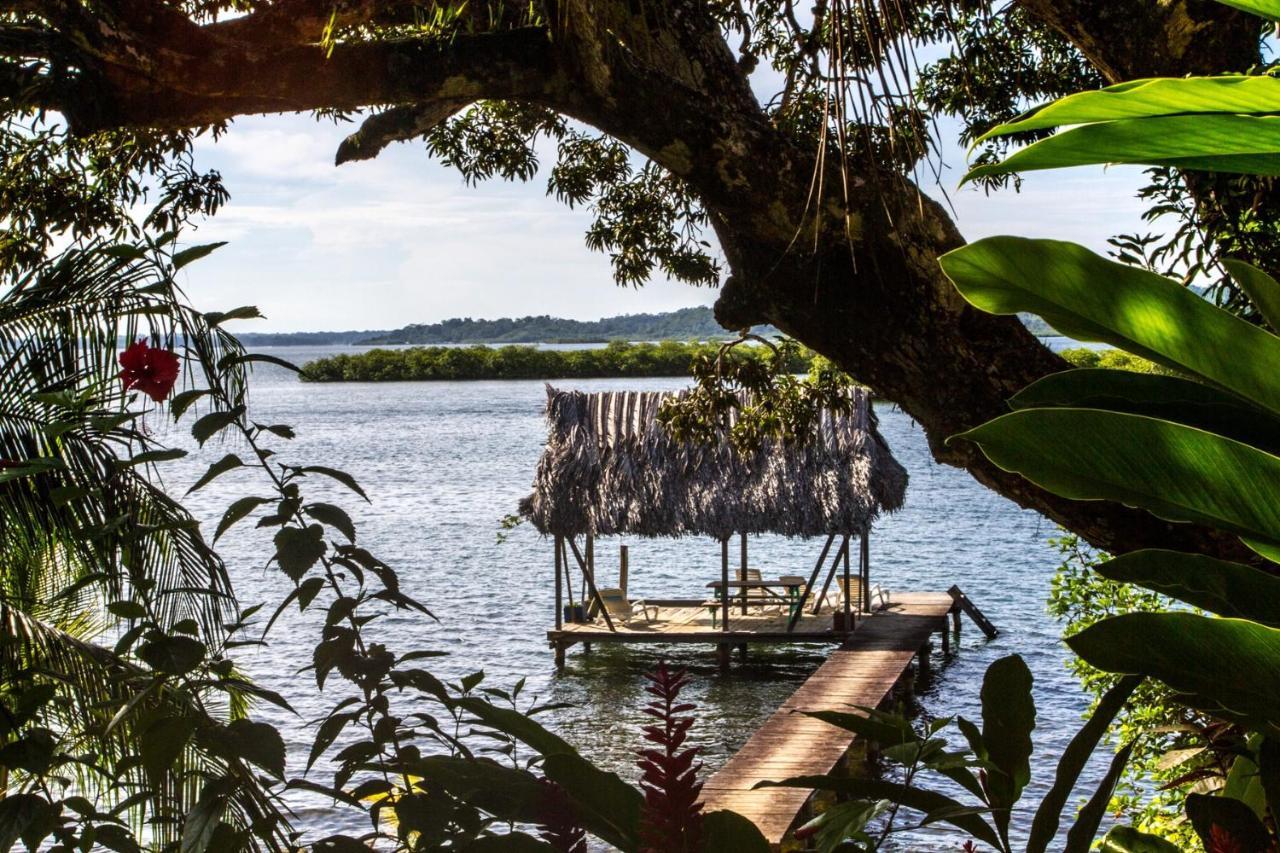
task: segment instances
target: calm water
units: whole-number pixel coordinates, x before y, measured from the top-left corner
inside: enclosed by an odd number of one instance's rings
[[[595,761],[632,779],[644,696],[642,674],[666,655],[696,676],[689,697],[700,709],[696,733],[708,772],[720,766],[824,658],[826,648],[753,649],[751,660],[721,675],[708,648],[598,647],[590,656],[571,650],[565,671],[556,673],[544,633],[554,620],[551,544],[523,525],[498,544],[498,523],[528,490],[545,435],[543,383],[530,381],[305,385],[273,367],[256,374],[250,415],[259,422],[292,424],[299,438],[275,445],[285,460],[334,466],[355,473],[370,495],[370,506],[319,479],[308,485],[308,497],[340,501],[356,518],[361,544],[397,569],[406,591],[434,609],[438,623],[417,615],[393,615],[381,622],[381,636],[395,649],[430,647],[450,653],[432,668],[449,678],[484,669],[487,684],[504,687],[527,677],[527,694],[569,706],[543,719]],[[1027,797],[1035,802],[1087,703],[1064,667],[1064,647],[1044,605],[1057,556],[1045,541],[1056,529],[1038,515],[1019,509],[959,471],[932,463],[921,430],[901,412],[880,406],[881,431],[912,477],[904,510],[880,522],[871,537],[873,579],[893,590],[944,590],[957,582],[1003,631],[990,643],[967,620],[958,653],[945,661],[935,651],[935,675],[919,696],[924,714],[978,716],[978,691],[984,667],[999,656],[1019,651],[1035,674],[1039,717],[1035,737],[1040,775]],[[309,725],[342,697],[339,681],[321,696],[310,673],[298,674],[309,662],[319,615],[289,612],[274,629],[269,648],[248,657],[248,669],[259,682],[287,694],[302,718],[260,711],[292,736],[290,768],[301,770],[310,740]],[[695,597],[719,574],[719,546],[713,541],[630,540],[630,591],[654,597]],[[268,612],[287,593],[287,579],[263,564],[272,551],[268,536],[243,522],[222,543],[243,602],[267,601]],[[821,543],[760,536],[751,540],[752,562],[774,574],[809,574]],[[233,498],[262,491],[254,474],[240,472],[220,478],[190,501],[208,531]],[[313,801],[297,800],[300,825],[317,833],[368,828]],[[168,486],[180,493],[213,460],[235,447],[212,447],[168,469]],[[684,380],[580,380],[582,390],[679,388]],[[899,849],[955,850],[961,836],[935,829],[904,841]],[[597,544],[597,562],[605,585],[615,585],[617,540]],[[264,349],[297,362],[348,348]]]

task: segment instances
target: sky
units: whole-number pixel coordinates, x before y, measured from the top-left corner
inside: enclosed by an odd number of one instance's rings
[[[489,318],[543,314],[582,319],[712,304],[717,291],[659,279],[637,289],[614,285],[607,257],[587,250],[583,237],[591,216],[585,209],[571,210],[545,195],[545,171],[527,184],[493,181],[468,188],[456,172],[429,158],[422,142],[394,145],[373,161],[332,165],[338,143],[355,126],[318,122],[307,115],[240,118],[220,140],[203,139],[197,146],[197,164],[221,171],[231,202],[186,239],[195,244],[225,239],[229,244],[184,271],[188,294],[202,311],[256,305],[267,318],[237,324],[240,332],[388,329],[458,317]],[[1110,235],[1151,230],[1139,220],[1143,205],[1133,196],[1142,179],[1139,168],[1090,168],[1028,175],[1021,193],[1007,191],[989,196],[975,189],[957,190],[965,154],[952,144],[945,153],[944,187],[924,186],[935,198],[947,191],[962,233],[969,240],[1000,233],[1074,240],[1102,252]]]

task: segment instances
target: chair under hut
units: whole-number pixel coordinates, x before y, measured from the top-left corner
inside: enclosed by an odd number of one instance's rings
[[[822,607],[834,576],[843,569],[842,589],[859,588],[863,593],[862,607],[844,597],[844,630],[850,630],[855,610],[871,610],[868,536],[875,519],[902,506],[908,477],[879,433],[870,398],[865,389],[850,389],[847,405],[822,412],[808,441],[795,443],[767,440],[754,450],[738,450],[723,435],[713,443],[675,440],[656,418],[661,404],[672,392],[611,391],[590,393],[547,387],[548,440],[536,469],[532,492],[518,508],[540,533],[554,538],[556,573],[556,629],[561,630],[564,590],[572,593],[570,565],[580,569],[583,595],[606,620],[608,632],[618,632],[596,586],[594,541],[601,536],[668,537],[709,537],[721,545],[722,630],[729,631],[730,542],[740,538],[739,578],[748,578],[747,535],[768,534],[826,541],[804,586],[799,607],[791,607],[787,631],[792,631],[806,606]],[[852,540],[858,539],[858,584],[851,583],[850,553]],[[829,564],[820,593],[814,589]],[[620,586],[625,590],[625,556]]]

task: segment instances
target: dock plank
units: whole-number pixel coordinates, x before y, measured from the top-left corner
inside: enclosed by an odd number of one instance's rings
[[[755,789],[756,783],[793,776],[826,774],[834,769],[855,739],[850,732],[796,712],[823,710],[850,710],[850,706],[876,707],[888,695],[933,631],[946,630],[946,618],[954,603],[946,593],[900,593],[890,608],[864,618],[849,638],[745,743],[716,774],[708,779],[703,790],[704,811],[731,809],[753,821],[765,836],[772,848],[777,850],[812,792],[801,789]]]

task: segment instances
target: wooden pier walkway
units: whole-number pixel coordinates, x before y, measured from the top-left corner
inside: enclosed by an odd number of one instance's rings
[[[827,661],[763,724],[721,770],[708,779],[703,790],[704,812],[728,808],[754,821],[776,851],[813,792],[804,789],[774,788],[754,790],[755,783],[794,776],[827,774],[835,769],[852,745],[854,734],[794,711],[847,710],[850,705],[878,707],[923,650],[922,665],[927,666],[927,645],[933,632],[948,632],[947,618],[958,606],[948,593],[895,593],[891,607],[864,618],[842,648],[832,653]]]

